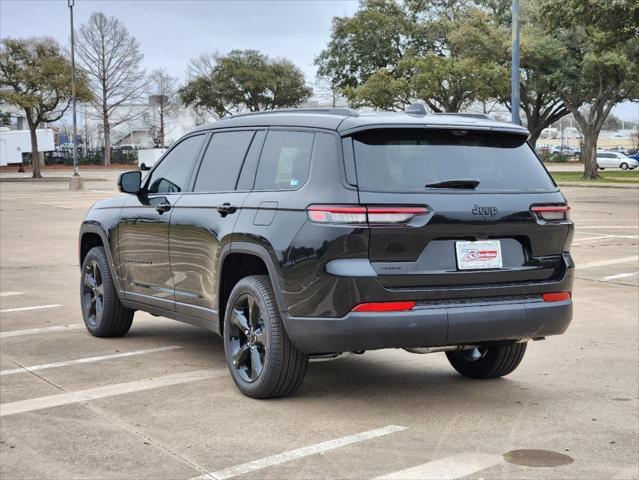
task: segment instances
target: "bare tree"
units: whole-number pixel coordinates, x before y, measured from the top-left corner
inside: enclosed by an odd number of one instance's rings
[[[156,110],[153,113],[151,129],[151,135],[156,147],[166,148],[166,119],[173,117],[177,110],[177,78],[173,77],[164,69],[159,69],[152,71],[148,78],[150,98],[150,102]]]
[[[327,77],[320,77],[315,83],[311,84],[313,91],[313,95],[312,99],[318,102],[319,106],[329,106],[334,107],[347,105],[347,101],[345,97],[341,95],[337,87],[333,86]]]
[[[139,110],[128,108],[131,104],[139,101],[146,88],[145,73],[141,67],[143,56],[137,41],[117,18],[109,17],[99,12],[94,12],[80,28],[78,39],[78,55],[80,62],[90,81],[95,98],[94,106],[99,113],[103,125],[104,143],[104,166],[110,165],[111,132],[114,127],[129,120],[133,117],[142,114]]]
[[[220,55],[219,52],[215,51],[216,52],[204,53],[190,60],[187,66],[187,76],[189,80],[199,77],[209,77],[214,73],[217,63],[217,59]]]

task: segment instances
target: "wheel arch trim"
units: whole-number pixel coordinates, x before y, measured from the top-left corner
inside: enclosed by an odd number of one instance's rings
[[[81,269],[83,260],[81,256],[81,242],[85,235],[90,234],[95,234],[99,236],[105,251],[111,272],[111,276],[114,282],[118,296],[122,300],[124,297],[120,283],[120,279],[113,258],[111,248],[111,244],[109,241],[106,233],[100,224],[91,222],[91,223],[84,221],[81,226],[79,238],[78,252]]]
[[[217,274],[217,288],[219,289],[222,284],[222,278],[223,266],[227,256],[233,253],[242,253],[255,256],[262,260],[267,269],[268,273],[280,312],[287,312],[286,306],[280,286],[279,277],[272,257],[264,246],[253,243],[240,241],[241,242],[234,241],[227,243],[222,249],[219,260],[219,266]],[[220,307],[220,298],[218,295],[218,310],[220,317],[220,321],[223,321],[222,313]]]

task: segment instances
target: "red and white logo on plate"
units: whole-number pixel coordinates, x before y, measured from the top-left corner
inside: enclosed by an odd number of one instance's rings
[[[489,269],[502,268],[501,243],[497,240],[488,240],[486,241],[460,241],[455,244],[456,248],[458,268],[463,270],[474,269]]]

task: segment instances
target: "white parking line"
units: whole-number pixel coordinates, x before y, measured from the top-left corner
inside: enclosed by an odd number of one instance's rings
[[[162,387],[187,383],[217,377],[228,375],[228,369],[208,370],[199,370],[136,381],[114,384],[96,388],[41,397],[31,399],[0,404],[0,417],[39,410],[64,405],[83,402]]]
[[[594,225],[584,226],[578,225],[577,224],[576,229],[578,231],[582,229],[639,229],[639,225],[628,225],[624,226],[620,225]]]
[[[62,307],[62,305],[58,304],[50,304],[48,305],[44,305],[25,307],[16,308],[12,308],[0,310],[0,313],[6,313],[13,312],[26,311],[42,309],[53,308]]]
[[[452,456],[432,461],[428,463],[407,469],[395,472],[376,478],[376,480],[452,480],[464,477],[499,464],[503,462],[502,456],[483,453],[461,453]]]
[[[385,427],[335,439],[270,456],[200,476],[191,480],[223,480],[294,460],[321,453],[364,441],[383,436],[396,432],[406,430],[408,427],[390,425]]]
[[[68,325],[46,327],[18,330],[13,330],[0,332],[0,338],[14,337],[18,336],[52,332],[73,329],[78,329],[86,326],[83,324],[70,324]]]
[[[575,239],[572,243],[573,246],[577,246],[586,243],[599,242],[597,241],[609,239],[610,237],[606,235],[599,235],[597,236],[590,237]]]
[[[168,346],[162,347],[113,354],[100,356],[88,357],[73,360],[50,363],[26,367],[0,370],[0,376],[29,372],[78,364],[91,363],[119,358],[127,357],[173,350],[183,348],[180,346]]]
[[[608,234],[604,234],[592,232],[587,232],[579,231],[574,233],[589,236],[594,236],[602,238],[612,238],[633,239],[638,239],[639,237],[638,235],[622,235]],[[580,239],[578,240],[582,240],[584,239]]]
[[[577,263],[576,267],[578,271],[585,269],[598,267],[618,264],[627,263],[635,263],[639,261],[639,254],[634,256],[624,257],[620,258],[605,260],[583,263],[584,264]]]
[[[635,271],[637,272],[624,273],[608,276],[601,278],[602,281],[608,281],[613,280],[630,277],[634,276],[639,274],[639,271]]]
[[[11,291],[8,291],[4,292],[0,292],[0,297],[5,297],[21,295],[23,294],[23,292]]]

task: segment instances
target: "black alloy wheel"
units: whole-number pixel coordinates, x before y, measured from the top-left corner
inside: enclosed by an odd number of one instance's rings
[[[240,392],[252,398],[269,398],[282,397],[293,393],[302,383],[308,363],[308,356],[296,349],[287,335],[269,277],[264,275],[242,277],[232,289],[225,309],[223,333],[226,362],[234,382]]]
[[[104,291],[103,276],[100,270],[97,260],[91,260],[87,262],[83,271],[83,277],[82,306],[85,320],[91,327],[95,327],[101,322],[104,309]]]
[[[262,311],[258,300],[248,292],[238,297],[232,307],[230,317],[229,344],[232,363],[242,380],[251,383],[256,381],[262,373],[266,359],[269,343]]]
[[[80,291],[80,297],[81,309],[86,328],[93,335],[97,337],[117,337],[125,335],[130,329],[135,311],[125,307],[121,304],[110,269],[105,250],[102,246],[92,248],[86,255],[81,266]]]

